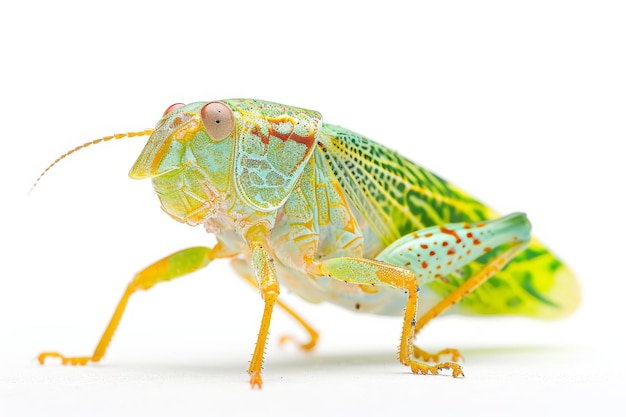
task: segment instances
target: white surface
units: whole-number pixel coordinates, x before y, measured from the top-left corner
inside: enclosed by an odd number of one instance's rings
[[[622,2],[527,1],[523,2],[440,2],[408,8],[401,1],[349,6],[339,2],[205,2],[180,1],[137,6],[127,2],[11,2],[0,9],[2,118],[2,272],[0,280],[0,415],[190,415],[255,413],[259,415],[321,415],[346,411],[353,415],[413,413],[423,415],[514,415],[586,412],[620,415],[626,375],[622,362],[625,228],[623,218],[625,112],[626,108],[625,13]],[[323,335],[313,356],[276,346],[277,335],[300,330],[280,312],[275,313],[267,354],[264,390],[250,391],[245,370],[255,342],[262,306],[259,296],[234,276],[222,262],[188,278],[134,296],[104,362],[84,368],[36,365],[38,351],[54,349],[73,355],[90,353],[132,273],[158,258],[182,247],[211,242],[202,231],[179,225],[162,214],[148,182],[127,180],[126,174],[145,140],[138,139],[98,146],[69,158],[48,174],[29,198],[25,195],[38,173],[61,153],[82,142],[108,134],[151,127],[169,104],[232,97],[255,97],[316,109],[330,122],[351,128],[399,150],[504,212],[527,211],[536,233],[577,272],[583,287],[583,303],[578,313],[566,321],[547,323],[517,319],[441,318],[427,328],[421,339],[425,348],[459,347],[466,356],[466,379],[414,376],[394,361],[401,320],[352,314],[328,305],[315,306],[287,298]]]

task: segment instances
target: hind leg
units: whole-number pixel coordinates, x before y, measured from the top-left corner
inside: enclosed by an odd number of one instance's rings
[[[425,282],[438,279],[445,279],[446,275],[488,253],[492,253],[493,257],[475,273],[417,320],[412,329],[411,340],[431,320],[456,303],[483,283],[501,269],[528,245],[530,237],[530,226],[524,214],[516,213],[499,219],[473,224],[461,223],[432,227],[407,235],[393,243],[376,257],[381,260],[411,269],[420,281]],[[411,354],[417,359],[438,361],[441,354],[450,354],[454,362],[461,357],[457,349],[445,349],[435,354],[430,354],[413,345]]]

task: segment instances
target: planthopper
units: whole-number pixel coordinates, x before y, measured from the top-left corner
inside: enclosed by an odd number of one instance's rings
[[[161,259],[137,273],[130,282],[94,352],[90,356],[68,357],[54,351],[39,354],[40,364],[50,357],[60,358],[63,364],[82,365],[102,359],[132,294],[208,266],[215,259],[229,258],[235,272],[258,288],[264,305],[257,342],[248,370],[252,387],[261,387],[264,350],[274,308],[278,306],[304,326],[310,337],[299,345],[306,350],[314,348],[319,334],[279,299],[283,287],[312,302],[330,302],[359,313],[400,316],[401,330],[399,361],[417,374],[436,374],[445,369],[454,377],[463,376],[457,349],[447,349],[431,354],[413,344],[420,329],[440,314],[518,315],[551,319],[568,315],[579,305],[579,286],[571,270],[531,235],[531,226],[524,213],[502,216],[442,178],[376,142],[350,130],[323,122],[320,112],[254,99],[232,99],[170,105],[154,129],[110,136],[80,145],[55,161],[41,175],[66,156],[82,148],[107,140],[146,135],[151,135],[128,175],[134,179],[150,179],[163,210],[174,220],[192,226],[202,226],[217,238],[215,247],[188,247]],[[448,356],[451,361],[440,361],[441,356]]]

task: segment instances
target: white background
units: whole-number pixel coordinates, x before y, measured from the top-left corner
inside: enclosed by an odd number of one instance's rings
[[[260,415],[324,415],[348,412],[352,415],[460,415],[518,415],[599,411],[604,415],[622,414],[626,374],[623,363],[626,228],[624,218],[626,75],[626,15],[622,1],[501,1],[383,2],[175,1],[134,4],[130,1],[82,2],[61,1],[4,2],[0,8],[1,163],[0,412],[2,416],[37,415],[221,415],[249,413]],[[190,277],[135,295],[103,363],[83,368],[36,365],[37,352],[53,349],[72,355],[90,354],[126,284],[138,269],[179,248],[212,242],[203,231],[175,223],[162,213],[148,181],[132,181],[125,176],[146,139],[135,139],[100,145],[70,157],[48,174],[29,197],[25,196],[38,173],[61,153],[81,143],[107,134],[151,128],[170,103],[250,96],[319,110],[326,120],[366,134],[440,174],[502,212],[527,211],[536,234],[574,269],[583,285],[583,306],[568,320],[546,323],[522,319],[442,318],[426,328],[420,340],[425,348],[459,347],[465,354],[466,379],[412,375],[395,360],[401,320],[353,314],[329,305],[316,306],[285,296],[323,335],[315,354],[305,356],[292,346],[277,346],[278,335],[289,333],[304,336],[292,321],[276,311],[266,357],[263,391],[250,391],[245,371],[254,345],[262,308],[260,297],[220,262]]]

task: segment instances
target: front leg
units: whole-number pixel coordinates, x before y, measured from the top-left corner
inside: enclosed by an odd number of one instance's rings
[[[262,380],[261,373],[265,348],[273,309],[279,294],[279,286],[273,260],[264,246],[266,233],[258,232],[249,236],[251,249],[252,249],[252,266],[256,276],[257,284],[265,304],[259,332],[255,348],[248,371],[250,378],[250,383],[252,388],[256,387],[261,388],[262,384]]]
[[[112,317],[93,353],[91,356],[66,356],[56,352],[44,352],[39,355],[38,360],[42,365],[47,358],[60,358],[63,364],[80,365],[85,365],[90,362],[98,362],[105,354],[112,338],[119,324],[131,295],[140,290],[147,290],[159,283],[173,280],[188,274],[206,266],[214,259],[233,256],[219,244],[215,248],[199,247],[188,248],[174,253],[160,260],[140,271],[128,285],[114,312]]]

